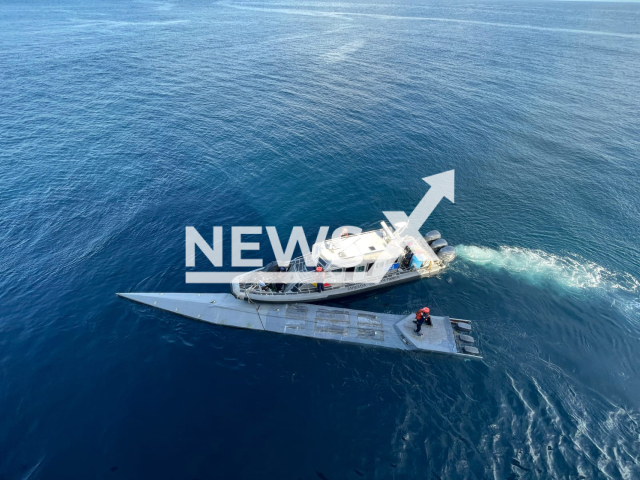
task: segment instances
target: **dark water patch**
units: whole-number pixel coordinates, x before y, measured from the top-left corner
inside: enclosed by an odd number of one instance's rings
[[[348,476],[415,478],[426,473],[435,478],[633,478],[638,476],[639,318],[638,180],[640,11],[636,4],[534,3],[434,4],[414,5],[251,3],[252,11],[224,4],[113,2],[97,5],[75,0],[68,5],[4,3],[0,9],[1,72],[0,134],[0,285],[1,409],[0,474],[6,478],[303,478]],[[456,168],[456,203],[441,202],[424,228],[438,228],[451,244],[484,246],[460,248],[460,259],[441,277],[334,302],[343,307],[406,314],[428,303],[434,311],[474,320],[474,335],[483,346],[482,363],[269,336],[204,325],[116,300],[115,290],[228,292],[228,286],[184,284],[184,226],[195,226],[207,237],[214,225],[275,225],[283,231],[302,224],[311,238],[320,225],[373,227],[386,209],[411,211],[427,190],[421,177]]]

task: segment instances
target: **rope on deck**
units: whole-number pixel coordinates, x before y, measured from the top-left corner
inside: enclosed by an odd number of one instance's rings
[[[263,330],[265,330],[265,327],[263,322],[259,311],[259,307],[257,303],[256,302],[252,302],[249,295],[247,291],[245,291],[246,293],[246,297],[249,304],[253,304],[255,306],[257,315],[258,315],[260,323],[261,323]]]

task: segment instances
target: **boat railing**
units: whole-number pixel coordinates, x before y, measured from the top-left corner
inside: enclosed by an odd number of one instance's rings
[[[251,294],[263,296],[287,296],[291,295],[312,293],[317,291],[317,286],[312,284],[317,283],[316,272],[312,271],[300,272],[300,280],[291,287],[283,291],[275,291],[271,289],[263,290],[255,283],[239,283],[240,291],[249,291]],[[421,274],[425,272],[430,271],[433,267],[426,266],[416,270],[411,269],[400,265],[398,269],[388,271],[384,278],[389,280],[396,277],[409,273],[416,272]],[[325,284],[324,290],[328,291],[341,288],[346,284],[341,282],[335,282],[331,284]],[[370,277],[366,276],[361,280],[361,284],[367,284]],[[304,262],[298,262],[296,263],[304,264]],[[292,271],[291,267],[288,271]]]

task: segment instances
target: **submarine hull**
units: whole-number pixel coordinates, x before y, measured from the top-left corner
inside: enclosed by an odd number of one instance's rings
[[[196,320],[218,325],[326,340],[399,350],[431,352],[481,358],[477,355],[469,355],[463,352],[455,327],[455,322],[471,322],[451,319],[445,316],[431,316],[433,325],[422,327],[422,337],[415,333],[414,314],[404,315],[380,313],[310,304],[293,303],[281,304],[255,304],[240,300],[230,294],[158,293],[117,293],[120,297]]]

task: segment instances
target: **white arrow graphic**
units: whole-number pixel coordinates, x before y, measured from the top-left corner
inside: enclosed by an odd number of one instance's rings
[[[393,225],[402,222],[407,222],[407,230],[412,231],[412,234],[417,232],[422,226],[439,203],[444,196],[454,204],[454,174],[455,170],[447,171],[421,179],[431,186],[427,193],[415,208],[409,217],[403,211],[398,211],[382,212]]]
[[[442,199],[445,197],[454,203],[454,174],[455,170],[447,171],[421,179],[431,186],[431,187],[408,218],[404,211],[394,211],[382,212],[393,226],[397,229],[396,225],[405,222],[406,226],[401,227],[403,236],[411,236],[419,243],[424,242],[419,230]],[[379,283],[382,279],[386,271],[380,267],[385,261],[393,258],[397,258],[400,253],[400,245],[396,244],[392,241],[378,259],[374,267],[374,274],[372,278],[372,283]]]

